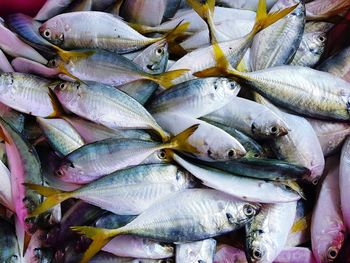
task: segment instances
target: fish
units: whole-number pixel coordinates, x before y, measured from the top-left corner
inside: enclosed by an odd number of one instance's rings
[[[209,120],[235,128],[244,133],[256,139],[276,138],[288,134],[289,128],[284,120],[265,106],[255,102],[239,97],[235,97],[232,101],[221,108],[203,117],[204,120]]]
[[[111,86],[95,82],[82,83],[76,82],[59,82],[53,89],[53,90],[61,104],[70,111],[86,119],[113,129],[154,129],[165,141],[168,137],[167,133],[157,123],[144,107],[131,97]]]
[[[301,42],[304,30],[305,20],[305,5],[303,1],[285,0],[280,0],[271,8],[270,13],[272,13],[297,3],[297,7],[290,13],[275,23],[256,34],[252,43],[250,57],[252,70],[255,71],[271,67],[287,64],[291,61]]]
[[[167,159],[167,153],[158,150],[169,149],[192,152],[197,152],[195,148],[187,143],[187,138],[192,135],[194,131],[198,128],[198,125],[193,125],[166,142],[162,143],[151,141],[147,141],[136,139],[108,139],[85,145],[79,148],[68,155],[55,170],[55,174],[61,181],[79,184],[85,184],[105,175],[121,169],[137,165],[141,163],[155,163],[153,158],[146,160],[150,156],[155,152],[159,153],[158,159]],[[115,158],[119,158],[117,162]]]
[[[254,216],[259,210],[258,205],[239,201],[235,198],[229,195],[214,190],[206,189],[188,189],[172,195],[155,204],[138,216],[128,224],[120,228],[114,229],[102,229],[85,226],[80,226],[72,227],[73,230],[81,234],[88,236],[93,242],[85,253],[81,263],[87,262],[95,254],[113,237],[122,234],[130,234],[164,241],[173,242],[195,241],[204,239],[232,231],[242,226]],[[221,225],[220,229],[212,224],[213,221]],[[167,214],[163,213],[166,206]]]
[[[49,93],[48,87],[51,81],[29,74],[13,72],[14,73],[0,73],[0,88],[2,91],[0,97],[0,101],[6,105],[18,111],[35,116],[44,117],[53,117],[57,115],[59,110],[53,103]]]
[[[345,141],[342,147],[340,159],[339,170],[339,186],[341,209],[343,217],[344,223],[347,229],[350,229],[350,207],[347,202],[348,192],[347,193],[348,186],[350,182],[349,177],[347,172],[349,168],[349,155],[350,153],[349,149],[350,141],[349,136]]]
[[[91,263],[111,263],[109,262],[118,263],[170,263],[174,262],[170,259],[165,259],[158,260],[154,259],[150,259],[136,258],[138,259],[131,258],[127,258],[115,256],[109,253],[104,252],[100,252],[89,261]]]
[[[288,186],[284,184],[279,184],[265,180],[259,180],[237,175],[203,165],[196,165],[191,163],[177,155],[173,154],[173,159],[180,165],[192,174],[205,185],[233,196],[241,200],[263,203],[278,203],[295,201],[300,199],[300,196]],[[296,185],[296,189],[300,188]]]
[[[286,242],[288,234],[292,226],[296,211],[296,202],[288,202],[290,203],[273,204],[269,204],[262,206],[260,213],[250,222],[246,225],[246,242],[247,256],[250,262],[273,262],[283,249]]]
[[[145,37],[133,29],[119,18],[107,13],[96,11],[82,11],[78,12],[75,12],[60,14],[48,20],[41,25],[38,32],[47,40],[55,45],[59,46],[64,49],[95,48],[103,49],[119,53],[126,53],[140,49],[158,41],[164,38],[171,39],[183,32],[187,25],[178,28],[173,31],[171,31],[163,37],[153,38],[149,38]],[[89,19],[91,27],[86,27],[85,19]]]
[[[37,117],[37,121],[42,129],[44,134],[54,149],[63,156],[65,156],[84,145],[85,143],[81,137],[78,133],[68,122],[63,119],[46,119]]]
[[[176,262],[185,262],[194,263],[201,262],[212,263],[215,254],[216,244],[216,240],[214,239],[205,239],[205,240],[187,243],[181,244],[177,244],[176,247]]]
[[[328,73],[305,67],[287,65],[274,67],[252,72],[240,72],[232,68],[228,68],[228,62],[219,46],[215,44],[214,51],[218,60],[218,67],[210,68],[193,74],[198,77],[225,76],[229,76],[243,85],[248,86],[277,105],[285,108],[304,116],[312,117],[331,120],[349,120],[348,102],[350,87],[349,83]],[[332,88],[327,83],[333,83]],[[314,91],[311,94],[310,90]]]
[[[11,61],[11,64],[15,72],[26,73],[30,74],[39,75],[48,78],[52,78],[59,77],[61,73],[60,72],[59,70],[54,68],[50,68],[46,66],[31,60],[29,60],[25,58],[17,57]]]
[[[121,170],[103,177],[74,191],[66,192],[56,189],[38,185],[30,184],[26,184],[27,187],[47,197],[45,201],[32,212],[29,217],[35,216],[44,212],[48,209],[70,198],[76,198],[119,215],[138,215],[162,198],[174,192],[184,190],[182,189],[190,188],[194,185],[194,181],[189,174],[180,170],[175,166],[171,165],[155,164],[141,165],[127,169]]]
[[[153,114],[165,113],[172,113],[181,115],[185,114],[189,117],[196,118],[202,117],[223,107],[232,101],[236,96],[240,90],[240,86],[236,82],[223,78],[206,78],[202,79],[196,79],[181,83],[172,87],[171,89],[165,90],[155,98],[147,105],[147,109]]]
[[[197,130],[188,138],[188,143],[198,150],[194,153],[188,153],[192,156],[194,155],[199,159],[210,161],[222,161],[241,158],[246,155],[246,151],[242,145],[233,137],[224,131],[212,125],[200,120],[182,115],[167,113],[159,114],[154,115],[155,118],[160,125],[173,134],[175,134],[194,125],[199,125]]]
[[[333,262],[336,258],[343,244],[345,236],[345,227],[342,216],[340,204],[339,187],[339,163],[337,159],[333,158],[334,159],[328,159],[329,167],[325,172],[325,176],[320,189],[312,216],[311,223],[311,244],[313,253],[317,262]]]
[[[18,244],[17,241],[14,225],[9,222],[5,219],[4,218],[0,218],[0,244],[1,248],[0,253],[0,258],[1,262],[10,262],[12,263],[21,262],[21,257]]]

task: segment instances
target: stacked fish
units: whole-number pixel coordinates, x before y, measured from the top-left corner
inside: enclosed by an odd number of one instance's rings
[[[335,56],[324,56],[328,33],[347,15],[350,5],[348,0],[245,0],[153,0],[48,0],[34,19],[22,14],[12,14],[0,23],[0,133],[2,138],[0,168],[0,262],[174,262],[186,263],[285,262],[309,263],[318,262],[349,262],[349,245],[345,241],[350,225],[350,105],[350,47],[340,50]]]

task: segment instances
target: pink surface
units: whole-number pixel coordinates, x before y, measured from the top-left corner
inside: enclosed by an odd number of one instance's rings
[[[0,0],[0,16],[5,17],[10,14],[20,12],[28,15],[33,16],[38,12],[41,7],[46,1],[44,0]]]

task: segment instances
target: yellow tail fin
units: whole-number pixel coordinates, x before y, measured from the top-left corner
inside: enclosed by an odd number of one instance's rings
[[[78,60],[86,58],[94,54],[96,52],[92,50],[84,51],[68,51],[64,50],[57,46],[53,45],[54,48],[57,52],[59,56],[64,62],[68,62],[71,60]]]
[[[50,188],[52,187],[47,187],[40,185],[28,183],[24,183],[25,186],[29,188],[46,197],[46,200],[41,204],[33,211],[27,216],[29,217],[33,217],[38,215],[44,212],[58,204],[72,197],[74,192],[65,192],[58,189]]]
[[[98,252],[114,237],[122,233],[118,230],[120,229],[108,229],[98,228],[86,226],[74,226],[70,229],[74,231],[75,231],[82,235],[84,235],[92,240],[92,242],[80,261],[80,263],[88,263],[93,256]]]
[[[209,35],[211,44],[212,43],[216,43],[218,41],[217,40],[215,32],[216,32],[215,26],[213,20],[214,11],[215,7],[215,0],[187,0],[187,2],[203,20],[204,20],[208,27],[210,35]]]
[[[172,86],[173,85],[172,81],[183,75],[189,71],[191,71],[187,69],[182,69],[178,70],[175,70],[166,72],[156,75],[147,74],[145,78],[153,81],[166,88],[168,88]]]
[[[164,39],[170,44],[174,42],[175,42],[176,38],[177,38],[183,34],[188,28],[190,24],[189,22],[182,23],[184,22],[182,20],[176,27],[167,33],[161,38]]]
[[[257,12],[256,19],[254,26],[250,34],[252,36],[253,36],[260,31],[267,27],[271,25],[280,19],[284,17],[294,10],[297,6],[299,4],[296,4],[290,7],[288,7],[282,10],[268,14],[267,15],[266,8],[266,0],[259,0]]]
[[[198,153],[198,150],[193,146],[187,142],[188,138],[198,129],[199,125],[200,124],[195,124],[178,134],[172,138],[167,142],[165,144],[161,145],[161,149],[171,149],[183,151],[191,153]]]

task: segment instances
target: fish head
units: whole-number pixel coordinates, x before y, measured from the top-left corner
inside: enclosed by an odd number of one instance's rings
[[[146,58],[148,62],[146,66],[148,70],[153,72],[155,73],[159,73],[163,72],[166,68],[167,63],[169,55],[168,49],[168,45],[166,41],[167,40],[162,40],[155,43],[146,50],[144,51],[146,52],[145,57]]]
[[[79,182],[79,179],[83,174],[84,173],[81,167],[75,166],[72,162],[68,161],[67,161],[60,165],[54,172],[55,176],[66,182]]]
[[[236,81],[228,79],[229,78],[214,78],[213,85],[213,87],[216,93],[221,92],[223,96],[226,96],[231,95],[236,96],[239,92],[241,88],[239,84]]]
[[[53,90],[56,95],[61,102],[63,101],[67,103],[71,103],[77,96],[79,92],[79,88],[81,84],[77,82],[73,82],[64,81],[56,83],[53,89]]]
[[[144,239],[144,243],[145,242],[149,243],[146,245],[150,251],[154,254],[162,255],[167,254],[169,255],[169,257],[173,255],[174,253],[174,248],[171,244],[159,242],[155,242],[152,240],[148,239]]]
[[[227,205],[224,210],[226,214],[226,218],[229,224],[234,225],[239,225],[237,226],[243,225],[250,221],[258,213],[260,209],[260,205],[252,203],[242,202],[240,202],[236,200],[234,200]]]
[[[9,90],[13,86],[14,80],[14,75],[10,73],[0,73],[0,94],[4,93]]]
[[[255,118],[251,125],[251,130],[253,134],[255,134],[260,137],[270,138],[274,138],[282,136],[288,134],[289,129],[286,123],[280,118],[276,115],[275,117],[274,115],[268,116],[260,115],[256,118]]]
[[[179,187],[182,188],[192,188],[198,185],[198,181],[196,179],[192,174],[185,170],[181,169],[178,168],[176,172],[176,181]]]
[[[322,32],[312,32],[311,34],[310,32],[311,37],[309,46],[309,51],[313,54],[318,55],[322,55],[323,51],[324,51],[327,39],[327,37],[326,33]]]
[[[39,28],[39,32],[41,36],[50,42],[56,45],[62,45],[64,42],[64,38],[65,26],[63,22],[58,18],[53,18],[48,21],[42,24]]]

